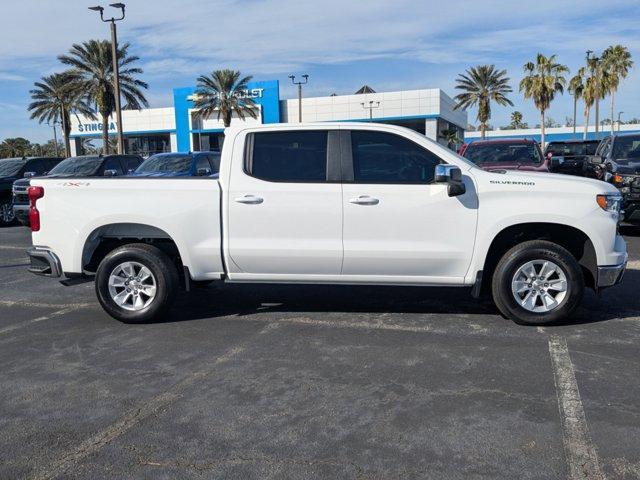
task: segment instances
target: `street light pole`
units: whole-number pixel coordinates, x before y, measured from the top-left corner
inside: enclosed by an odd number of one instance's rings
[[[302,85],[308,84],[309,75],[305,74],[301,77],[305,80],[296,82],[295,79],[295,75],[290,75],[289,77],[294,85],[298,85],[298,114],[299,112],[298,119],[299,123],[302,123]]]
[[[370,122],[372,119],[372,113],[373,109],[381,107],[380,106],[380,102],[369,101],[367,106],[363,101],[361,104],[364,109],[368,109],[369,111],[369,116]]]
[[[618,113],[617,120],[618,128],[618,132],[620,132],[621,124],[621,116],[624,112],[623,111],[619,111]]]
[[[54,146],[55,156],[58,157],[59,157],[59,151],[57,137],[56,126],[56,122],[54,121],[51,125],[48,121],[47,124],[51,126],[52,126],[53,130],[54,140]]]
[[[118,18],[112,17],[106,20],[103,15],[104,8],[100,6],[93,7],[89,7],[90,10],[99,11],[101,19],[105,23],[110,22],[112,55],[113,84],[116,114],[117,142],[117,149],[119,154],[124,154],[124,144],[121,107],[119,70],[117,50],[118,52],[117,39],[116,22],[125,19],[125,4],[121,3],[114,3],[109,6],[121,9],[121,16]],[[105,152],[108,146],[104,146]]]

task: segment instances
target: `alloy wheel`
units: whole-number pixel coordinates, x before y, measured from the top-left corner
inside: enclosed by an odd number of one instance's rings
[[[120,307],[126,310],[133,311],[139,311],[149,306],[155,298],[157,290],[157,286],[155,277],[149,268],[138,262],[132,261],[127,261],[116,266],[112,271],[109,277],[108,284],[109,293],[113,301]]]
[[[535,313],[546,313],[556,309],[560,306],[566,297],[568,288],[566,275],[560,266],[549,260],[538,259],[525,263],[516,270],[511,283],[511,288],[514,299],[522,308]]]

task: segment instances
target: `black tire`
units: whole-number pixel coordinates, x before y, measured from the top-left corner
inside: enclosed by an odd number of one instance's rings
[[[519,324],[532,325],[542,325],[557,322],[570,316],[581,302],[584,292],[584,279],[581,267],[571,253],[564,248],[552,242],[540,240],[534,240],[521,243],[512,248],[504,254],[495,269],[492,280],[492,292],[494,303],[503,315]],[[565,297],[560,301],[558,306],[547,312],[535,312],[528,310],[518,303],[512,290],[512,282],[518,269],[530,261],[547,260],[556,264],[565,275],[567,285]],[[542,299],[538,299],[539,304],[542,305]]]
[[[95,282],[95,289],[100,304],[109,315],[116,319],[126,323],[144,323],[160,319],[169,309],[179,288],[179,278],[176,266],[164,252],[153,246],[141,243],[128,244],[111,251],[101,262],[97,270]],[[112,272],[116,267],[125,262],[136,262],[148,268],[155,278],[156,291],[155,296],[143,309],[136,311],[128,310],[118,305],[113,299],[109,291],[109,279]]]
[[[11,199],[4,199],[0,201],[0,226],[10,226],[16,224],[16,219],[15,215],[13,211],[13,207]]]

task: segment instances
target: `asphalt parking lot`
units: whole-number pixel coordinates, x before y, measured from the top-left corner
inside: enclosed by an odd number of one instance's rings
[[[640,231],[625,229],[632,261],[622,286],[605,292],[600,300],[589,291],[578,314],[566,325],[541,328],[518,326],[500,317],[489,303],[477,303],[463,289],[444,289],[233,285],[203,288],[181,297],[167,322],[128,326],[108,317],[98,306],[91,283],[70,287],[27,273],[24,250],[30,242],[29,230],[19,227],[0,229],[0,479],[91,479],[270,478],[339,479],[640,478]]]

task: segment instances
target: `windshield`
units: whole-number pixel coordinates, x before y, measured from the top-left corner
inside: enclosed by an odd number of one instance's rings
[[[522,164],[526,163],[530,164],[537,163],[542,163],[538,149],[535,144],[529,143],[517,143],[512,144],[506,143],[484,144],[470,143],[464,153],[464,157],[477,165],[484,164]]]
[[[4,159],[0,161],[0,177],[11,177],[17,175],[20,169],[27,161],[23,159]]]
[[[612,155],[613,160],[640,161],[640,136],[626,136],[624,137],[619,137],[615,138]]]
[[[191,165],[192,158],[190,154],[176,154],[170,155],[162,154],[158,154],[150,157],[141,164],[135,171],[135,173],[190,173]]]
[[[550,142],[546,150],[547,153],[552,153],[553,156],[562,156],[585,155],[594,155],[599,142],[578,143]]]
[[[48,175],[58,175],[81,176],[93,175],[100,166],[102,162],[102,158],[98,157],[71,157],[61,162],[50,171]]]

